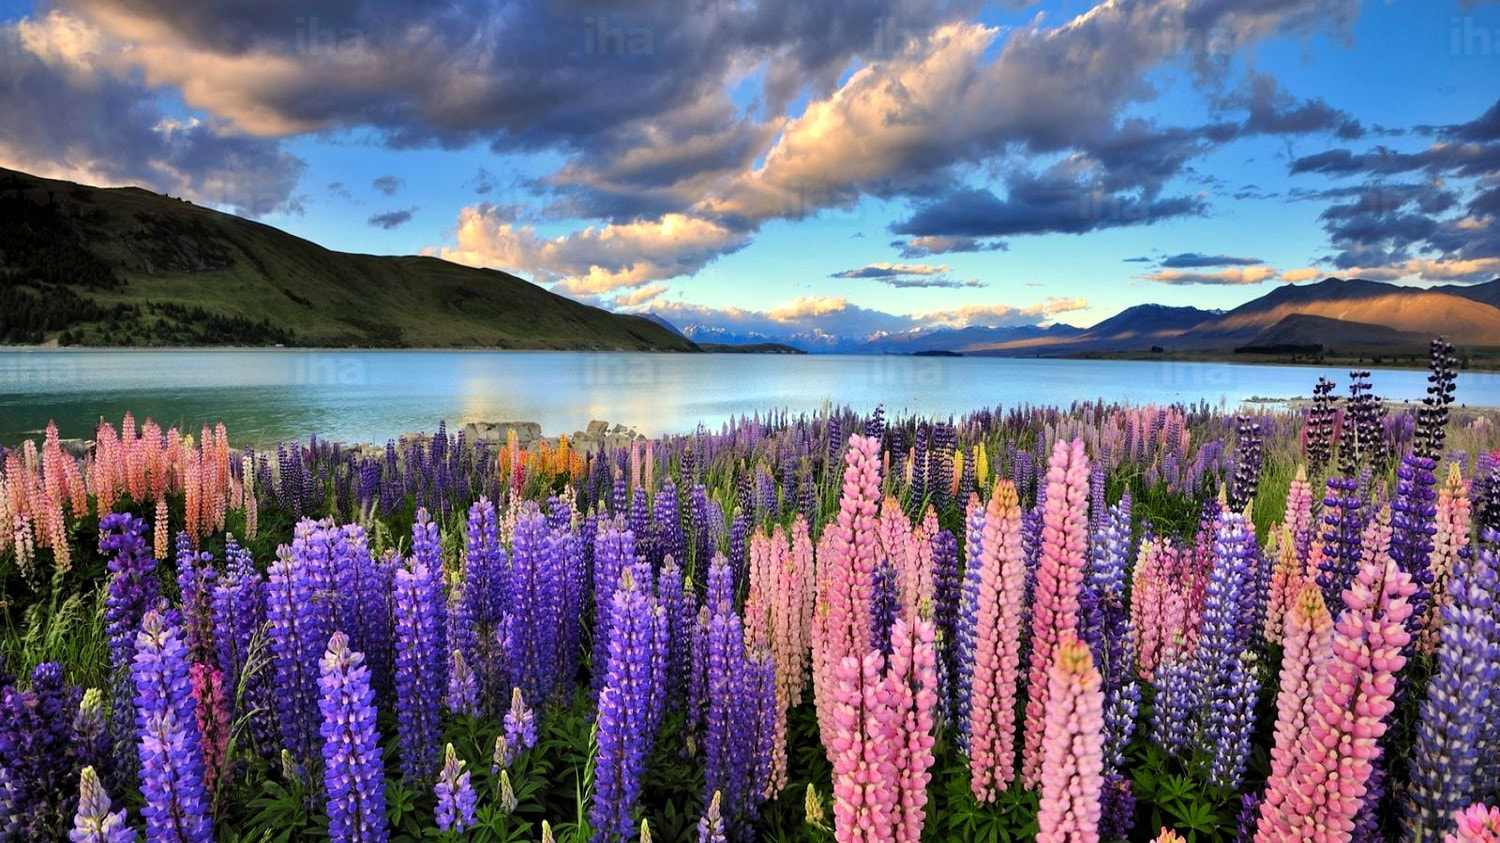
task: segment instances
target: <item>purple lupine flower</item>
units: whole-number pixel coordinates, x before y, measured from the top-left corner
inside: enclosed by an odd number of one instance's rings
[[[225,569],[214,584],[210,610],[216,632],[214,638],[216,663],[223,674],[229,701],[236,716],[248,716],[248,729],[252,742],[265,753],[274,751],[277,733],[269,672],[266,668],[267,655],[257,642],[267,619],[265,604],[267,586],[261,573],[256,569],[251,552],[238,544],[232,536],[226,536]]]
[[[331,543],[337,588],[339,628],[347,634],[351,648],[362,653],[371,675],[372,687],[378,692],[390,692],[392,670],[392,635],[390,598],[393,572],[373,559],[365,531],[357,525],[349,524],[342,527],[328,527],[328,538]]]
[[[959,619],[956,635],[956,673],[954,714],[958,729],[957,743],[966,755],[969,748],[970,699],[975,658],[974,649],[976,637],[977,607],[982,569],[980,562],[982,555],[982,537],[985,521],[985,508],[977,495],[972,495],[968,501],[965,525],[965,562]]]
[[[607,676],[599,697],[595,773],[595,790],[590,819],[597,830],[596,841],[626,838],[633,832],[633,815],[642,790],[645,764],[653,746],[657,727],[655,699],[663,695],[660,685],[663,672],[658,665],[665,660],[667,642],[665,613],[650,592],[649,581],[638,582],[639,568],[628,569],[611,598],[613,604]]]
[[[488,498],[482,497],[469,510],[465,540],[463,599],[466,605],[464,609],[474,625],[475,652],[465,654],[480,684],[481,710],[491,712],[498,709],[506,682],[503,654],[499,652],[498,633],[504,616],[508,591],[508,559],[499,537],[495,506]]]
[[[1152,723],[1151,740],[1160,747],[1175,755],[1189,745],[1193,714],[1197,700],[1189,664],[1181,658],[1172,658],[1159,665],[1154,678],[1156,693],[1152,711]]]
[[[84,766],[91,766],[107,779],[113,780],[111,735],[104,707],[104,695],[100,689],[92,688],[83,692],[72,726],[72,740],[75,758]]]
[[[1446,433],[1449,406],[1453,401],[1456,388],[1457,364],[1453,346],[1446,337],[1437,337],[1430,344],[1428,387],[1421,406],[1417,411],[1417,419],[1412,452],[1436,462],[1442,458]]]
[[[109,642],[112,674],[120,676],[127,672],[133,653],[135,632],[146,612],[157,606],[160,598],[155,572],[156,561],[144,537],[146,527],[145,522],[128,513],[111,513],[101,519],[99,553],[111,557],[108,566],[110,577],[105,613],[106,632]]]
[[[570,668],[577,647],[569,648],[565,625],[578,626],[578,582],[569,583],[581,561],[563,533],[550,530],[545,517],[533,503],[522,505],[512,540],[509,602],[504,627],[507,663],[516,666],[513,684],[521,687],[527,699],[539,702],[560,694],[565,683],[572,680]]]
[[[190,681],[188,654],[177,624],[153,609],[143,618],[132,665],[141,785],[148,840],[178,843],[207,843],[213,839],[205,790],[203,760]]]
[[[436,525],[427,520],[425,511],[421,511],[413,528],[413,554],[395,574],[393,599],[397,730],[403,773],[409,782],[423,781],[435,767],[439,746],[441,697],[445,687],[443,647],[443,616],[444,600],[440,559],[435,559]]]
[[[686,538],[683,531],[679,512],[678,492],[674,481],[667,479],[657,492],[653,504],[653,512],[651,524],[653,534],[652,553],[648,558],[658,568],[667,555],[680,560],[687,558]]]
[[[316,669],[318,655],[332,630],[326,607],[326,593],[318,586],[323,574],[312,570],[314,562],[283,545],[277,552],[277,559],[269,568],[265,591],[266,616],[269,623],[269,642],[275,673],[275,691],[272,696],[284,746],[299,760],[310,759],[314,750],[317,718]]]
[[[700,819],[697,827],[699,843],[727,843],[726,831],[722,813],[721,801],[722,793],[716,790],[709,802],[704,814]]]
[[[480,712],[480,689],[478,680],[461,649],[451,649],[449,653],[449,658],[447,674],[448,683],[444,698],[444,705],[450,713],[473,717],[478,716]]]
[[[1229,505],[1237,511],[1243,510],[1255,496],[1258,489],[1263,460],[1263,434],[1260,422],[1253,420],[1248,416],[1239,416],[1238,422],[1235,470],[1229,490]]]
[[[72,843],[131,843],[136,840],[136,832],[128,826],[125,810],[112,811],[111,800],[94,768],[89,766],[82,768],[80,776],[80,794],[73,828],[67,836]],[[0,832],[0,840],[5,838]]]
[[[1435,840],[1452,828],[1454,811],[1482,798],[1483,765],[1492,765],[1496,759],[1487,755],[1486,724],[1491,724],[1500,705],[1494,685],[1500,680],[1500,611],[1495,603],[1500,584],[1500,556],[1493,546],[1465,549],[1448,580],[1451,599],[1442,610],[1444,618],[1433,678],[1421,708],[1421,716],[1412,752],[1411,783],[1405,806],[1408,825],[1415,840]],[[1488,530],[1483,537],[1486,542],[1500,541],[1500,534]]]
[[[1196,721],[1205,736],[1210,736],[1214,759],[1211,770],[1213,781],[1227,788],[1238,789],[1247,758],[1257,688],[1252,670],[1243,663],[1254,635],[1252,616],[1246,616],[1247,592],[1254,590],[1249,569],[1254,538],[1243,515],[1223,508],[1218,514],[1213,549],[1214,561],[1207,585],[1200,631],[1190,670],[1193,694],[1197,702]]]
[[[1259,811],[1262,799],[1261,795],[1257,793],[1248,793],[1241,795],[1239,812],[1237,816],[1237,824],[1236,843],[1250,843],[1254,840],[1259,817]]]
[[[1304,437],[1304,450],[1310,467],[1314,472],[1319,471],[1327,464],[1332,452],[1336,413],[1335,405],[1338,399],[1332,395],[1335,385],[1333,381],[1320,377],[1314,388],[1312,406],[1308,411]]]
[[[513,689],[511,704],[503,718],[504,734],[507,744],[514,753],[524,751],[535,745],[537,740],[536,720],[534,711],[525,704],[521,691],[518,687]]]
[[[436,820],[439,830],[446,832],[463,833],[475,824],[477,797],[471,782],[471,774],[466,768],[466,762],[458,758],[453,746],[450,742],[446,747],[444,762],[438,775],[434,790],[437,801]]]
[[[743,582],[748,580],[748,540],[750,529],[750,523],[744,511],[737,509],[732,520],[728,544],[728,560],[735,582]]]
[[[29,691],[12,684],[0,689],[0,768],[7,771],[11,819],[15,821],[17,837],[22,840],[49,840],[57,838],[72,815],[77,791],[76,768],[70,762],[75,754],[72,726],[79,709],[81,692],[67,684],[59,663],[41,663],[33,670]]]
[[[1417,591],[1409,598],[1414,610],[1406,623],[1414,641],[1426,615],[1426,608],[1431,598],[1432,574],[1430,563],[1436,526],[1435,460],[1412,451],[1404,456],[1397,471],[1398,483],[1391,507],[1391,529],[1390,554],[1401,569],[1411,575]]]
[[[583,544],[572,526],[574,513],[570,505],[561,498],[554,497],[548,501],[551,514],[549,521],[549,559],[553,589],[547,602],[555,632],[551,645],[554,651],[553,672],[548,680],[552,697],[570,694],[577,672],[582,641],[581,630],[582,613],[589,588],[588,578],[591,572],[584,557]]]
[[[1106,772],[1104,779],[1104,785],[1101,798],[1100,836],[1102,840],[1125,840],[1134,825],[1136,799],[1133,793],[1132,779],[1120,772]]]
[[[329,836],[334,843],[380,843],[388,839],[382,758],[369,670],[361,653],[350,649],[348,636],[338,631],[331,637],[320,663],[321,675],[319,680],[324,788],[328,795]]]
[[[939,660],[939,679],[945,710],[952,711],[955,687],[957,683],[957,649],[955,645],[958,627],[961,580],[958,561],[958,544],[953,532],[940,529],[932,538],[932,563],[934,590],[933,603],[933,617],[940,641]]]
[[[622,573],[634,563],[636,545],[635,536],[625,524],[623,517],[617,517],[611,522],[600,522],[595,545],[593,578],[596,590],[591,667],[592,682],[595,694],[602,688],[606,675],[613,590],[618,587]]]
[[[703,566],[713,553],[713,542],[709,519],[709,502],[706,488],[701,483],[693,486],[690,492],[689,502],[692,530],[692,561],[698,566]]]
[[[871,642],[884,656],[889,656],[892,651],[891,633],[900,605],[898,574],[889,560],[877,561],[873,571],[872,596],[873,600],[870,621]]]
[[[1140,696],[1134,663],[1135,633],[1126,599],[1126,572],[1129,565],[1132,524],[1132,500],[1127,489],[1117,504],[1105,510],[1098,539],[1091,543],[1089,563],[1085,579],[1084,602],[1091,605],[1091,611],[1082,616],[1088,623],[1084,628],[1097,624],[1097,643],[1090,644],[1103,680],[1105,695],[1105,776],[1123,774],[1125,751],[1133,735]],[[1106,787],[1102,795],[1105,815],[1124,821],[1126,827],[1115,837],[1124,836],[1134,812],[1111,800],[1133,799],[1128,787]]]
[[[1384,434],[1384,419],[1387,411],[1380,398],[1374,395],[1369,380],[1370,372],[1366,370],[1350,371],[1349,395],[1346,415],[1339,446],[1339,458],[1340,474],[1352,477],[1361,466],[1383,470],[1389,458],[1389,451]]]
[[[1316,580],[1322,590],[1331,614],[1336,617],[1343,608],[1343,593],[1353,581],[1362,555],[1362,534],[1361,502],[1357,492],[1359,484],[1354,478],[1334,476],[1328,479],[1323,518],[1325,529],[1323,534],[1324,548]]]
[[[175,555],[177,567],[177,577],[189,651],[192,661],[204,663],[212,661],[214,652],[213,635],[214,631],[211,607],[212,592],[217,573],[212,566],[213,558],[209,553],[198,553],[193,550],[188,535],[184,532],[177,535]]]
[[[668,626],[665,687],[668,708],[677,711],[683,702],[692,665],[692,643],[696,614],[696,600],[690,583],[674,560],[667,559],[657,576],[657,589],[658,601],[665,613]],[[711,584],[711,588],[733,587],[727,572],[716,585]],[[715,555],[714,559],[723,561],[722,555]],[[724,570],[728,571],[728,565],[720,565]]]

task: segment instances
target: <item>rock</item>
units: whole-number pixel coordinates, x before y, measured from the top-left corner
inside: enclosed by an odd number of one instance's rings
[[[591,420],[588,424],[586,432],[592,436],[598,436],[606,433],[609,428],[609,422],[601,420]]]
[[[466,439],[470,441],[484,441],[489,443],[504,444],[508,439],[509,433],[514,429],[520,446],[525,447],[543,438],[539,422],[517,422],[472,422],[465,425],[464,430]]]

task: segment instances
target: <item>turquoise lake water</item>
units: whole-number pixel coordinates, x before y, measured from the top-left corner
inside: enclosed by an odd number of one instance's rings
[[[582,429],[591,418],[623,423],[650,434],[691,431],[700,423],[714,429],[731,417],[771,409],[816,410],[832,402],[867,411],[882,403],[889,412],[945,416],[983,407],[1066,403],[1086,399],[1147,403],[1206,400],[1233,406],[1253,397],[1282,399],[1308,395],[1319,374],[1347,384],[1347,370],[1203,363],[886,356],[619,354],[535,352],[276,350],[29,350],[0,352],[0,443],[11,444],[38,433],[54,418],[64,437],[89,439],[100,417],[118,422],[125,411],[195,430],[205,423],[224,421],[235,443],[256,444],[318,436],[347,441],[382,441],[412,431],[431,431],[444,419],[452,429],[469,421],[535,420],[548,435]],[[1425,388],[1425,371],[1376,370],[1374,391],[1392,401],[1421,399]],[[1462,372],[1456,400],[1473,405],[1500,406],[1500,376]]]

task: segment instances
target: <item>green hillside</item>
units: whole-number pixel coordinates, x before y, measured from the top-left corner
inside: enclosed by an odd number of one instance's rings
[[[645,318],[614,314],[564,298],[504,272],[471,268],[429,257],[389,257],[334,252],[275,228],[136,188],[101,189],[0,169],[0,343],[147,346],[186,345],[269,345],[696,351],[693,342]]]

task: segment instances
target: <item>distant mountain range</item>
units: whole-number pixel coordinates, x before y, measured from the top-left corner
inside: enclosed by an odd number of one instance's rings
[[[1134,306],[1087,329],[1067,325],[951,328],[846,338],[816,331],[784,336],[744,333],[719,325],[676,325],[656,314],[618,314],[587,306],[504,272],[467,267],[430,257],[372,256],[331,251],[271,227],[137,188],[101,189],[0,169],[0,343],[76,345],[283,345],[705,351],[755,353],[836,352],[886,354],[963,354],[1010,356],[1286,355],[1337,356],[1422,354],[1428,339],[1442,333],[1466,350],[1500,351],[1500,279],[1480,284],[1415,288],[1357,279],[1282,286],[1227,312],[1149,304]]]

